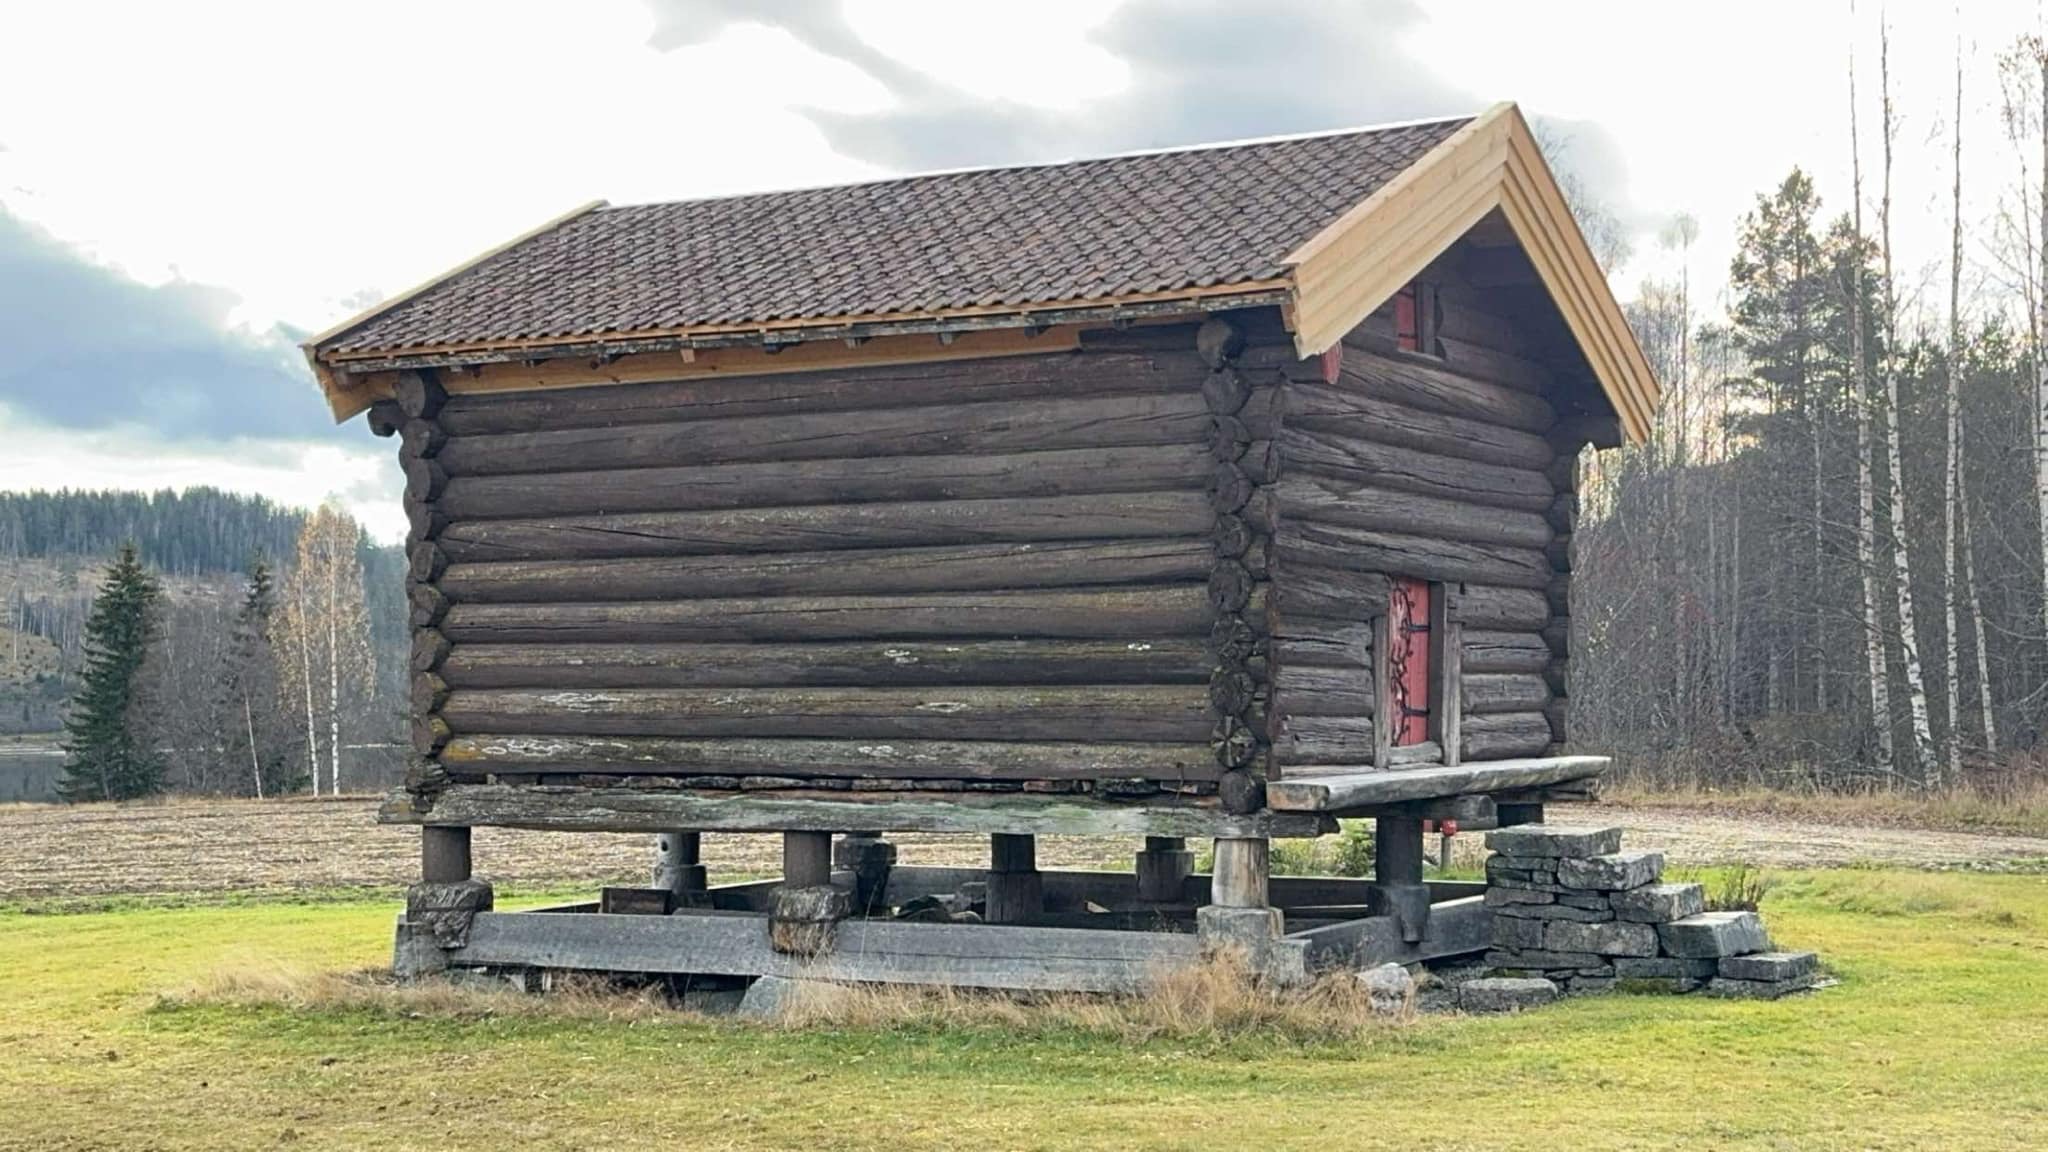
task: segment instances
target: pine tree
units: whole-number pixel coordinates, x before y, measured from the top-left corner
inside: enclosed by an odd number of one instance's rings
[[[214,706],[215,731],[227,768],[243,778],[250,793],[259,798],[296,789],[304,777],[290,768],[288,732],[279,731],[278,670],[271,634],[276,608],[275,584],[268,561],[259,554],[251,562],[246,592],[235,619],[218,686],[220,690]]]
[[[159,791],[164,767],[152,749],[137,738],[134,711],[137,675],[145,660],[155,623],[160,594],[157,583],[141,565],[134,544],[124,544],[99,591],[88,619],[84,644],[86,664],[66,719],[66,760],[60,790],[69,801],[132,799]]]

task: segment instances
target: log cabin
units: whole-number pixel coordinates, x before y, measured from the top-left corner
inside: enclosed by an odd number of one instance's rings
[[[1335,963],[1448,955],[1484,946],[1486,912],[1469,889],[1424,880],[1425,822],[1515,823],[1590,785],[1606,761],[1568,751],[1571,544],[1580,453],[1644,436],[1660,391],[1519,110],[1505,103],[1480,115],[1241,143],[674,203],[581,207],[312,339],[304,351],[334,415],[398,440],[409,523],[413,768],[381,818],[423,828],[423,873],[399,926],[400,967],[579,968],[746,980],[766,975],[1108,989],[1226,942],[1283,978]],[[497,912],[469,857],[475,826],[656,834],[656,883],[553,914]],[[1376,819],[1376,875],[1351,881],[1269,876],[1270,839],[1324,835],[1346,817]],[[783,877],[711,887],[696,849],[705,830],[780,833]],[[1041,872],[1034,837],[1047,833],[1144,837],[1131,873]],[[987,870],[898,866],[885,834],[912,830],[989,835]],[[1189,837],[1214,841],[1213,869],[1196,872]]]

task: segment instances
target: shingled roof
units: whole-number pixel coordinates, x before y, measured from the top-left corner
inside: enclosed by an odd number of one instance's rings
[[[368,401],[350,393],[349,373],[522,354],[561,355],[579,348],[618,352],[658,339],[708,344],[737,338],[784,341],[968,316],[1026,325],[1057,310],[1289,303],[1304,355],[1324,349],[1482,215],[1499,207],[1515,223],[1511,175],[1533,164],[1556,207],[1535,197],[1525,212],[1558,255],[1553,293],[1570,321],[1569,295],[1588,296],[1597,332],[1573,328],[1603,384],[1633,376],[1623,391],[1656,388],[1512,104],[1478,116],[1034,166],[973,170],[820,188],[634,206],[589,205],[342,324],[305,345],[338,417],[360,410]],[[1616,405],[1632,430],[1647,417],[1647,408],[1623,398]]]

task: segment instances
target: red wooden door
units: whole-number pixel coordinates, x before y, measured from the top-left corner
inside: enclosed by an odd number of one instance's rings
[[[1429,740],[1430,626],[1430,585],[1425,581],[1398,577],[1393,580],[1389,623],[1390,649],[1386,665],[1391,699],[1391,741],[1394,746],[1414,745]]]

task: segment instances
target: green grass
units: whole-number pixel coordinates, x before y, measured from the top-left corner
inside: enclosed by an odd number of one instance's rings
[[[360,968],[385,962],[394,907],[388,900],[141,907],[63,915],[0,915],[0,1148],[887,1148],[1500,1148],[2008,1148],[2048,1144],[2048,882],[2039,877],[1843,871],[1784,874],[1764,908],[1780,943],[1820,949],[1843,983],[1814,996],[1767,1004],[1629,995],[1577,1001],[1514,1018],[1426,1019],[1350,1041],[1203,1037],[1127,1042],[1063,1027],[778,1031],[667,1014],[579,1020],[531,1014],[449,1016],[364,1008],[301,1010],[165,999],[224,967]]]

